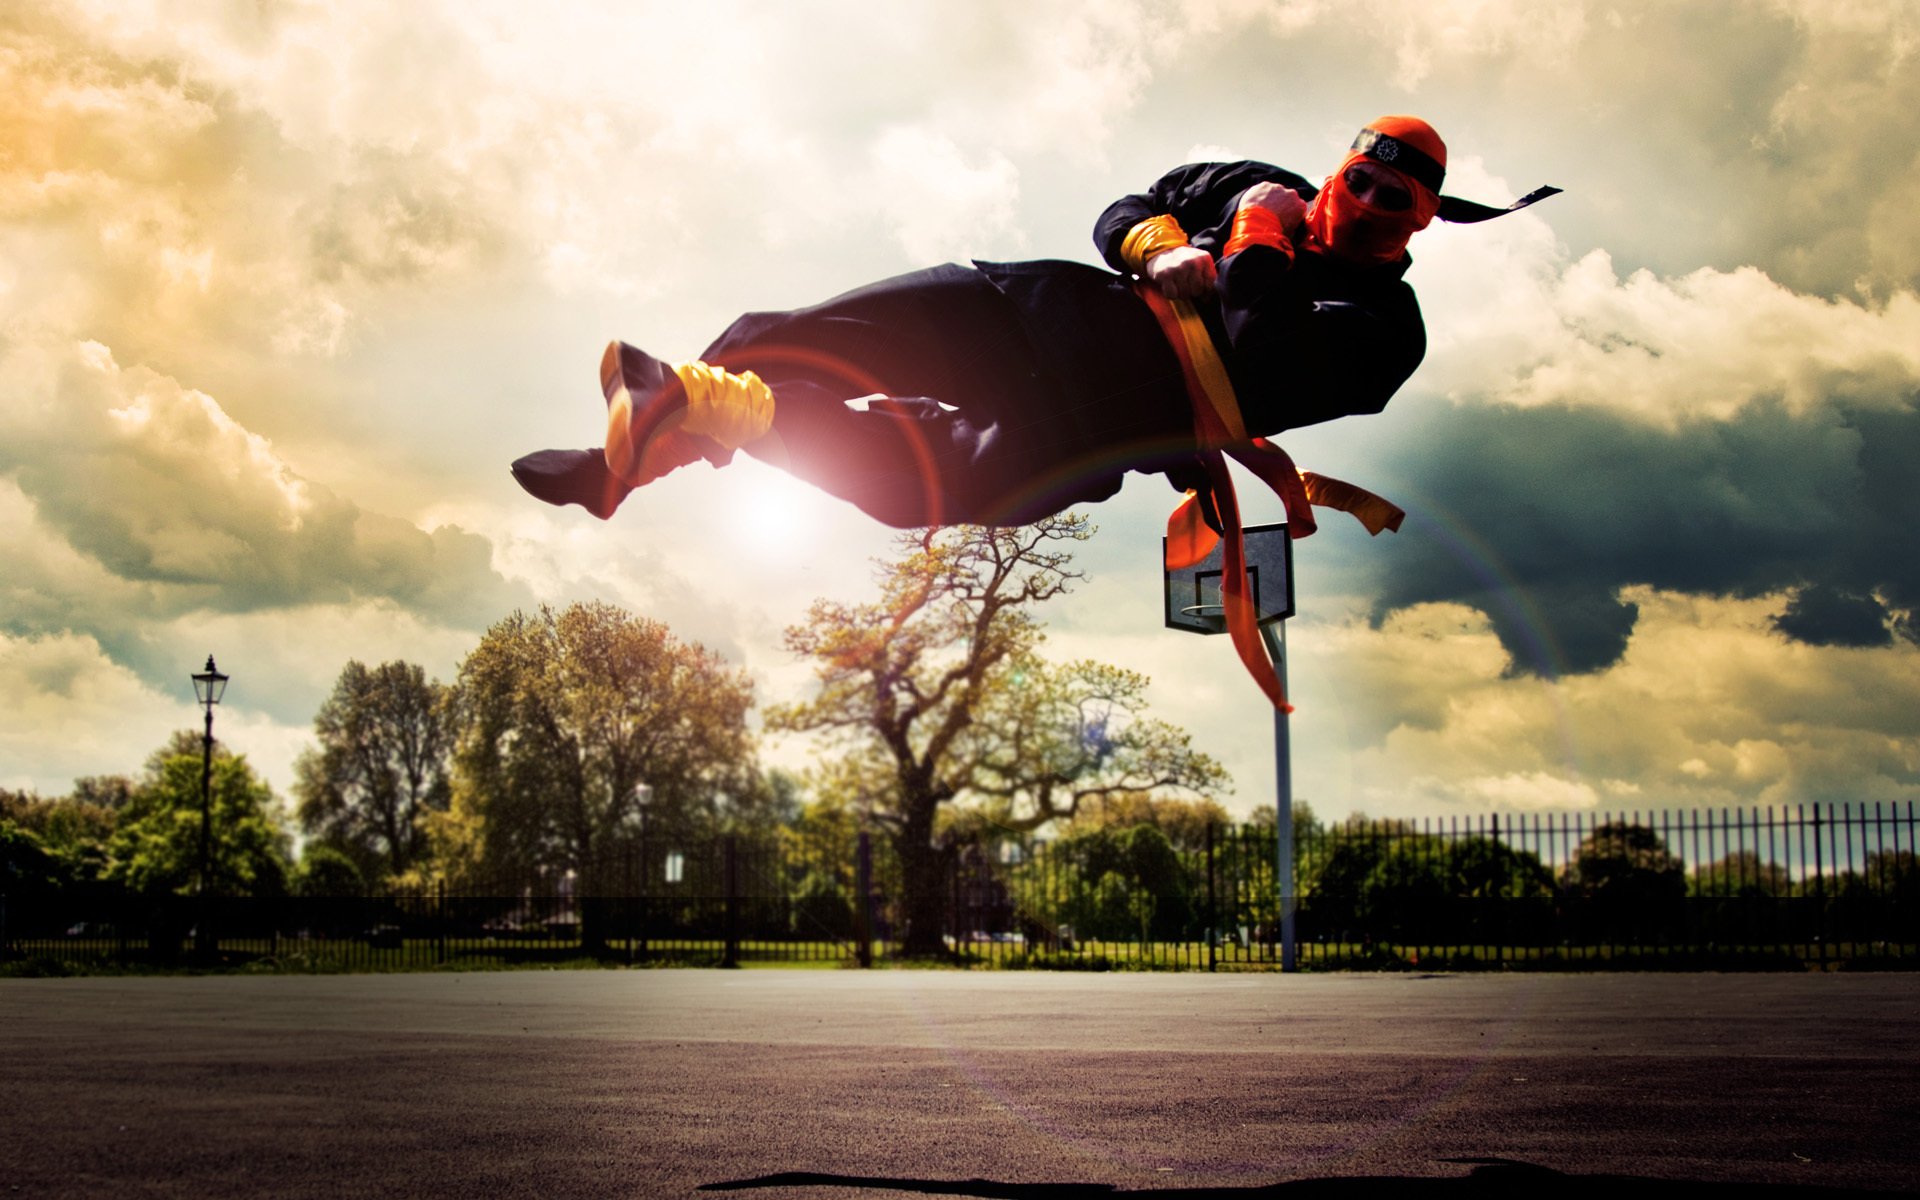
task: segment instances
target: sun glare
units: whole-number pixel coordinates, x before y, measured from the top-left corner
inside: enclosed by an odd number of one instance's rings
[[[797,565],[818,548],[817,531],[824,516],[821,496],[806,485],[776,470],[740,457],[727,469],[738,474],[730,490],[734,498],[730,534],[738,549],[763,561]]]

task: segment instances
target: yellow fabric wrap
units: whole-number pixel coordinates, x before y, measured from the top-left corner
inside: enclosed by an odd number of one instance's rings
[[[1202,386],[1202,393],[1216,424],[1216,437],[1223,436],[1224,440],[1206,448],[1243,444],[1249,440],[1240,407],[1227,370],[1198,312],[1189,300],[1171,297],[1167,302],[1185,342],[1192,368]]]
[[[1147,262],[1155,255],[1165,250],[1188,245],[1188,238],[1174,216],[1162,214],[1139,222],[1128,232],[1121,246],[1121,259],[1131,271],[1137,274],[1143,273]]]
[[[771,389],[753,371],[737,374],[697,361],[672,367],[685,389],[688,403],[686,415],[680,426],[681,432],[708,437],[728,450],[737,449],[764,436],[772,425],[775,401]]]

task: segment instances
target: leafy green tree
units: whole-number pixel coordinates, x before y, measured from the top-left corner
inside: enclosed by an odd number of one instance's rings
[[[114,812],[124,809],[132,799],[136,786],[135,780],[125,775],[83,777],[76,779],[69,797],[75,803]]]
[[[1193,749],[1190,735],[1171,724],[1145,716],[1147,677],[1120,667],[1084,660],[1056,666],[1027,651],[1011,656],[992,676],[975,712],[954,743],[953,761],[966,778],[970,794],[998,804],[1002,827],[1026,832],[1054,820],[1070,819],[1086,808],[1165,806],[1184,802],[1158,794],[1169,787],[1203,792],[1225,785],[1228,776],[1212,758]],[[1204,829],[1195,823],[1205,812],[1178,813],[1168,806],[1163,815],[1184,834],[1204,839]],[[1145,824],[1160,826],[1150,815]]]
[[[1312,842],[1312,852],[1298,856],[1302,915],[1321,933],[1346,942],[1376,935],[1364,927],[1363,913],[1371,911],[1369,887],[1381,862],[1390,856],[1395,841],[1415,834],[1406,822],[1370,819],[1356,815],[1327,829]]]
[[[24,792],[0,792],[0,819],[10,819],[32,834],[45,854],[52,877],[63,891],[86,890],[99,882],[107,867],[107,845],[116,823],[116,810],[82,797],[95,794],[81,786],[93,781],[77,781],[75,795],[48,799]]]
[[[1164,940],[1180,937],[1196,919],[1193,881],[1166,835],[1153,825],[1142,824],[1126,829],[1103,826],[1084,826],[1061,837],[1049,847],[1046,860],[1035,872],[1040,880],[1066,878],[1076,881],[1054,911],[1046,914],[1071,927],[1082,938]],[[1029,901],[1024,907],[1041,907]]]
[[[1867,855],[1864,864],[1864,876],[1869,886],[1878,894],[1906,901],[1920,900],[1920,858],[1911,850],[1878,850]]]
[[[1224,777],[1217,766],[1185,744],[1184,734],[1138,717],[1143,678],[1096,664],[1047,665],[1035,653],[1042,636],[1031,609],[1065,592],[1075,578],[1068,546],[1092,535],[1086,519],[1067,513],[1020,528],[955,527],[907,532],[896,542],[899,557],[881,565],[879,600],[862,605],[816,600],[806,621],[787,630],[787,648],[813,663],[820,688],[810,700],[770,710],[767,725],[776,730],[821,733],[843,757],[835,776],[891,840],[903,881],[906,955],[943,955],[944,866],[951,851],[936,844],[943,806],[968,797],[983,806],[1003,829],[1025,829],[1072,815],[1088,797],[1212,785]]]
[[[1794,884],[1787,869],[1778,863],[1763,861],[1757,852],[1749,850],[1733,851],[1714,862],[1697,868],[1687,877],[1687,892],[1693,896],[1722,898],[1783,897],[1793,895]]]
[[[10,819],[0,818],[0,893],[14,904],[24,906],[42,903],[59,890],[60,882],[57,865],[37,835]]]
[[[18,823],[25,819],[25,815],[41,803],[39,797],[32,792],[0,787],[0,819]]]
[[[512,615],[490,628],[459,670],[458,699],[462,721],[455,757],[458,790],[465,789],[482,824],[485,862],[497,876],[538,866],[577,872],[579,895],[598,896],[617,883],[637,821],[640,785],[651,788],[650,829],[671,833],[697,811],[711,811],[717,794],[744,791],[753,772],[746,714],[753,698],[745,673],[727,668],[709,649],[676,641],[665,626],[604,603]],[[595,912],[583,912],[583,934],[591,946],[603,935]]]
[[[443,888],[451,894],[474,895],[502,886],[500,863],[489,858],[487,842],[487,823],[474,789],[455,772],[449,806],[444,810],[427,810],[420,819],[427,850],[408,870],[388,876],[386,886],[395,892],[422,894]],[[522,878],[526,872],[521,871],[514,878]]]
[[[192,894],[199,871],[202,821],[202,757],[199,734],[184,730],[150,760],[146,772],[120,816],[109,843],[108,878],[142,895]],[[245,758],[216,745],[212,762],[208,894],[229,896],[285,894],[288,875],[289,838],[276,821],[277,803],[268,785],[255,774]]]
[[[1544,903],[1553,896],[1553,876],[1536,855],[1481,835],[1446,837],[1424,832],[1404,821],[1353,818],[1327,831],[1313,846],[1302,908],[1316,930],[1344,941],[1373,939],[1405,943],[1466,945],[1487,936],[1510,936],[1551,916]],[[1528,901],[1531,905],[1507,906],[1506,901]]]
[[[1838,892],[1841,903],[1835,914],[1836,929],[1877,939],[1904,942],[1920,940],[1920,864],[1912,850],[1878,850],[1867,855],[1860,872],[1845,872]]]
[[[1172,796],[1134,794],[1101,798],[1097,803],[1083,805],[1074,817],[1062,827],[1062,834],[1067,835],[1095,828],[1129,828],[1140,825],[1149,825],[1159,830],[1174,848],[1183,852],[1205,852],[1209,827],[1215,832],[1217,842],[1222,842],[1231,822],[1230,814],[1218,801],[1210,797],[1191,798]]]
[[[428,851],[427,813],[448,809],[454,728],[446,686],[428,680],[422,666],[394,660],[372,668],[350,660],[314,720],[317,746],[304,751],[296,762],[295,794],[297,819],[307,834],[351,857],[364,878],[378,880],[408,872]]]
[[[1669,932],[1681,915],[1686,889],[1684,862],[1670,851],[1655,829],[1624,821],[1606,821],[1594,827],[1580,842],[1562,873],[1561,888],[1580,903],[1589,936],[1628,942],[1653,943]]]
[[[809,939],[850,937],[853,931],[854,901],[833,870],[816,868],[807,872],[795,889],[792,899],[792,926],[794,934]]]
[[[722,829],[726,832],[764,842],[777,841],[781,832],[799,818],[802,807],[803,779],[795,773],[779,767],[768,770],[752,772],[739,792],[727,794],[718,814]]]
[[[337,847],[319,843],[308,843],[304,849],[299,863],[292,874],[292,892],[303,897],[359,897],[367,893],[366,880],[355,860]]]

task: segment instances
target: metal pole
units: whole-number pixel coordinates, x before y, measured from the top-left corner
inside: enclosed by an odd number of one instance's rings
[[[1284,708],[1276,707],[1274,711],[1274,735],[1276,778],[1276,887],[1280,904],[1281,932],[1281,970],[1288,973],[1297,970],[1296,949],[1296,906],[1292,812],[1293,794],[1291,771],[1289,715]],[[1285,695],[1287,691],[1284,621],[1275,621],[1259,626]]]
[[[210,826],[211,756],[214,740],[212,732],[213,722],[213,706],[209,703],[206,707],[203,741],[202,814],[199,853],[199,909],[198,950],[207,951],[213,944],[210,917]]]

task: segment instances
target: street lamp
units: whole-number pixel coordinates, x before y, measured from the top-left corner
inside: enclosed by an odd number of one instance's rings
[[[205,731],[203,737],[202,815],[199,853],[198,893],[200,897],[199,948],[206,951],[214,945],[209,917],[211,765],[213,743],[213,708],[220,703],[230,677],[218,671],[210,653],[204,672],[192,675],[197,702],[205,708]]]

